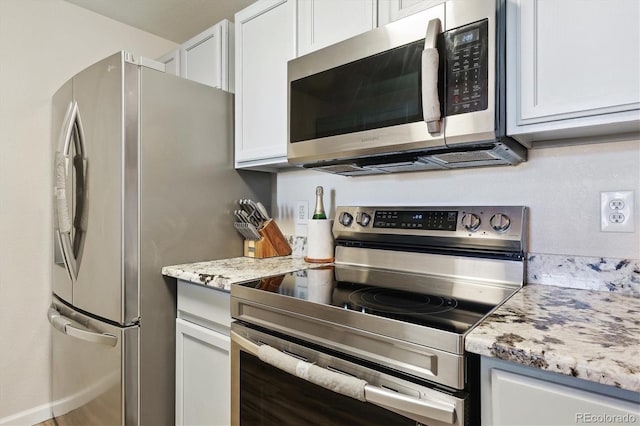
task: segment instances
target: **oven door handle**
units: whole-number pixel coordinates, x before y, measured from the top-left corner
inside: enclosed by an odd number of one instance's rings
[[[449,424],[454,424],[456,420],[456,412],[454,404],[441,401],[421,399],[408,396],[369,384],[363,380],[316,366],[287,354],[267,345],[258,345],[231,330],[231,340],[245,351],[255,356],[274,367],[337,393],[377,405],[425,424],[437,420]],[[361,393],[352,390],[361,384],[363,389]]]

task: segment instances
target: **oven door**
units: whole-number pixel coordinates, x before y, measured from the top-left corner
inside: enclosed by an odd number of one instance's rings
[[[424,384],[414,383],[361,364],[328,354],[300,341],[293,342],[264,330],[257,330],[235,321],[231,328],[232,425],[317,425],[338,424],[361,425],[381,424],[390,425],[463,425],[465,421],[465,398],[433,389]]]

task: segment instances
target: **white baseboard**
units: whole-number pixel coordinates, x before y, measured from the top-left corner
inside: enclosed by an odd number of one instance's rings
[[[58,416],[62,415],[86,404],[106,391],[110,388],[119,384],[120,378],[118,372],[114,372],[91,385],[78,391],[74,394],[49,403],[8,416],[0,419],[0,426],[31,426],[52,418],[54,410]]]
[[[2,418],[0,418],[0,426],[30,426],[48,420],[52,418],[52,404],[48,403]]]

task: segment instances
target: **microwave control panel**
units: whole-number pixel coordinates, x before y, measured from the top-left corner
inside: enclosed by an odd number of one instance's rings
[[[447,93],[446,114],[448,116],[484,110],[488,108],[488,51],[489,47],[488,32],[488,21],[484,20],[479,22],[454,29],[443,33],[447,59],[446,70]]]

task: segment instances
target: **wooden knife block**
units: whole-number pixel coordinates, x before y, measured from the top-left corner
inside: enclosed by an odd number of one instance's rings
[[[244,256],[256,258],[265,258],[289,255],[292,253],[292,249],[279,228],[273,219],[271,219],[264,224],[258,231],[262,238],[259,240],[245,240],[244,245]]]

